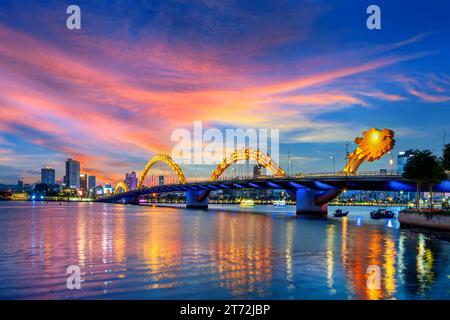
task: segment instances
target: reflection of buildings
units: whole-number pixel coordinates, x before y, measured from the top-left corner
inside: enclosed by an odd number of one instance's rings
[[[221,282],[221,286],[227,288],[233,296],[245,295],[259,292],[258,284],[262,283],[261,294],[264,290],[263,287],[268,286],[271,279],[271,252],[272,230],[272,220],[266,217],[257,215],[243,215],[239,217],[239,223],[235,222],[233,215],[227,214],[221,214],[216,217],[217,241],[215,247],[212,251],[216,253],[217,266]]]

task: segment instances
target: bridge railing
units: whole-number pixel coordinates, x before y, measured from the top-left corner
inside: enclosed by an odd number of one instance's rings
[[[286,179],[292,179],[299,178],[299,179],[315,177],[365,177],[376,176],[380,177],[389,176],[398,176],[402,175],[396,170],[383,170],[381,171],[362,171],[355,174],[349,174],[342,172],[328,172],[306,173],[297,173],[289,175],[276,177],[272,175],[262,175],[258,176],[250,175],[225,175],[220,177],[215,181],[242,181],[258,179],[261,180]],[[194,183],[202,183],[211,182],[210,178],[196,178],[198,179],[189,180],[189,182]]]
[[[396,170],[382,170],[380,171],[362,171],[355,174],[349,174],[342,172],[328,172],[306,173],[298,173],[279,177],[275,177],[271,175],[263,175],[259,176],[247,175],[240,175],[232,176],[228,175],[222,176],[214,182],[221,181],[244,181],[257,179],[260,180],[288,179],[300,179],[315,178],[352,177],[369,177],[373,176],[382,177],[398,177],[402,174]],[[197,183],[204,183],[211,182],[208,177],[204,179],[198,179],[190,180],[189,182],[194,184]],[[170,184],[171,186],[182,185],[182,183],[174,184]],[[143,186],[149,188],[155,187],[153,186]],[[109,197],[108,195],[103,197]]]
[[[216,181],[244,180],[257,179],[284,179],[297,178],[320,177],[341,177],[368,176],[399,176],[402,174],[396,170],[387,170],[385,171],[365,171],[359,172],[355,174],[350,174],[342,172],[327,172],[305,173],[297,173],[289,175],[277,177],[270,175],[262,175],[258,176],[250,175],[245,175],[225,176],[221,177]],[[207,182],[210,180],[205,178],[196,180],[196,182]]]

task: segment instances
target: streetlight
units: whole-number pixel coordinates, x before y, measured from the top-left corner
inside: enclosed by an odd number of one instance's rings
[[[336,173],[335,158],[335,157],[331,155],[330,158],[330,160],[333,160],[333,173],[335,174]]]
[[[291,170],[290,165],[291,167],[290,152],[291,152],[289,149],[288,154],[288,176],[290,176],[290,172]]]
[[[389,165],[390,163],[391,174],[393,174],[393,166],[394,162],[393,155],[389,150],[388,154],[390,155]]]

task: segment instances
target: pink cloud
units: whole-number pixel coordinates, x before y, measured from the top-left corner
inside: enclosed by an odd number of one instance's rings
[[[81,160],[84,168],[89,168],[89,173],[96,173],[101,180],[122,175],[126,162],[115,158],[139,154],[145,159],[157,152],[169,151],[171,147],[170,134],[173,129],[181,127],[190,127],[195,119],[210,123],[255,126],[269,123],[275,119],[277,127],[290,129],[313,114],[346,108],[352,105],[365,103],[361,99],[342,89],[325,90],[322,86],[349,76],[353,76],[423,56],[429,53],[422,53],[403,56],[391,56],[351,65],[337,61],[340,66],[325,71],[273,79],[270,74],[264,73],[268,68],[259,64],[239,64],[232,66],[223,63],[214,50],[204,51],[178,43],[173,46],[163,42],[133,45],[86,37],[82,37],[74,43],[75,47],[89,47],[91,52],[84,55],[61,48],[0,25],[0,89],[2,93],[0,100],[0,127],[2,131],[20,135],[34,144]],[[52,139],[29,137],[19,131],[18,126],[28,127]],[[375,97],[385,100],[395,101],[396,96],[378,92],[372,93]]]

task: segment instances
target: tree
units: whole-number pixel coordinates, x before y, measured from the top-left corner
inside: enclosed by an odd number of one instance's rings
[[[444,168],[444,170],[446,170],[450,171],[450,142],[449,144],[445,144],[443,150],[442,164]]]
[[[430,207],[432,210],[433,206],[432,189],[434,184],[446,179],[447,175],[441,162],[430,150],[422,150],[424,151],[415,150],[405,165],[404,169],[403,178],[410,179],[416,181],[416,208],[420,210],[420,206],[419,201],[421,188],[423,184],[428,184],[430,195]]]

